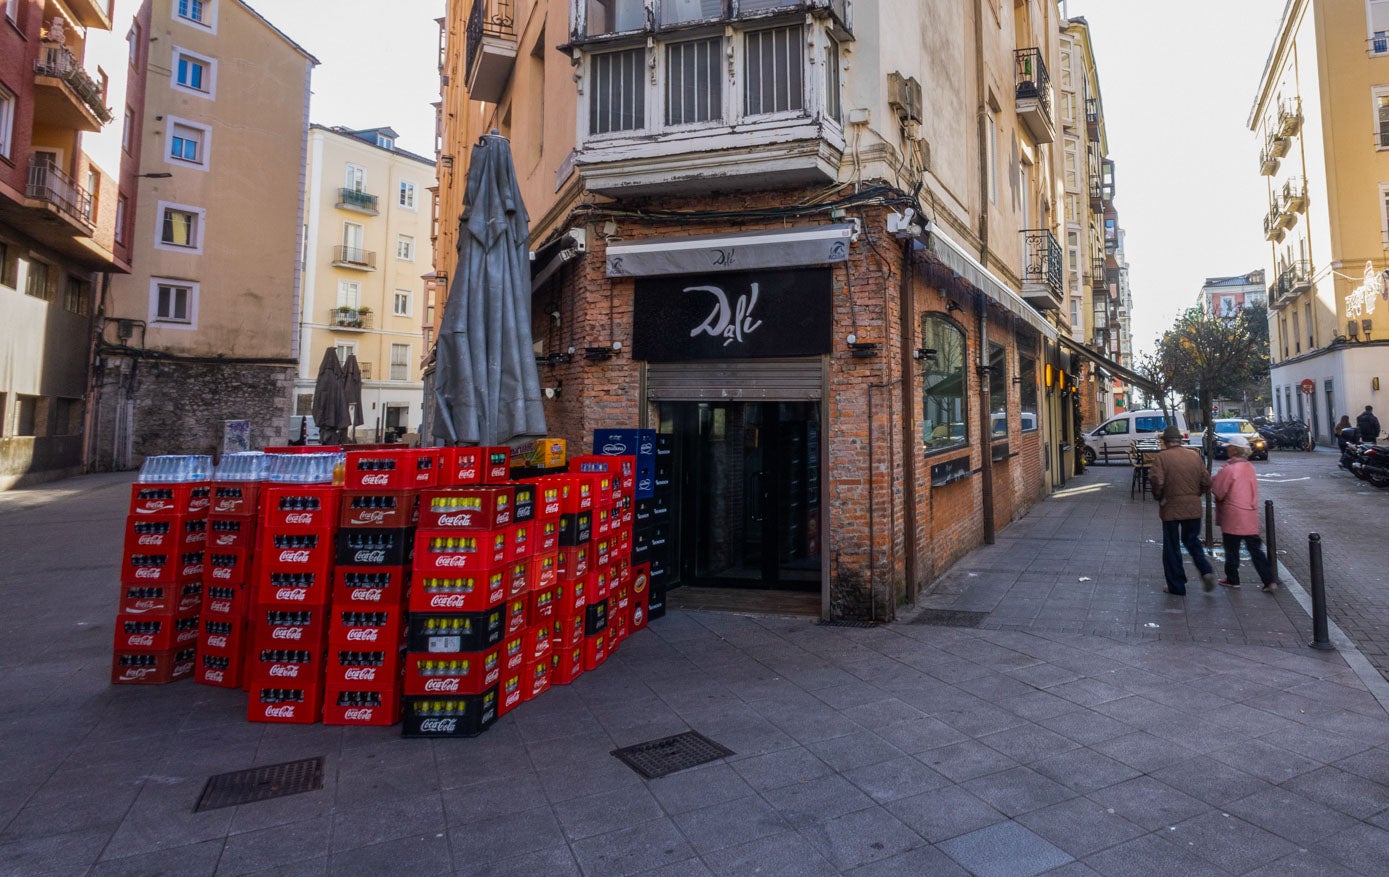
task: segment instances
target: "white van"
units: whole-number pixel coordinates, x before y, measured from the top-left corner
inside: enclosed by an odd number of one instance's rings
[[[303,416],[295,415],[291,417],[288,435],[288,441],[292,444],[318,444],[320,439],[320,431],[312,415]]]
[[[1168,416],[1156,408],[1119,413],[1083,435],[1085,463],[1092,464],[1098,458],[1113,461],[1125,461],[1129,445],[1134,442],[1157,442],[1168,425]],[[1184,441],[1189,441],[1190,437],[1183,412],[1177,409],[1171,415],[1177,427],[1183,434]]]

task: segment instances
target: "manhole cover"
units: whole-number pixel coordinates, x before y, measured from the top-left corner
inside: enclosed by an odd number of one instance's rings
[[[988,612],[953,610],[925,609],[908,623],[915,624],[970,628],[978,628],[988,616]]]
[[[817,623],[822,626],[866,629],[878,626],[878,622],[858,620],[846,620],[822,619]]]
[[[732,751],[696,732],[690,731],[664,738],[614,750],[610,753],[647,779],[655,779],[732,755]]]
[[[209,778],[195,808],[195,812],[249,803],[321,789],[323,785],[324,757],[315,758],[259,767],[216,775]]]

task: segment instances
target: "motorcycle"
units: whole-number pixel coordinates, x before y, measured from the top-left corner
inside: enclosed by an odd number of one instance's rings
[[[1270,423],[1265,423],[1257,427],[1259,433],[1264,437],[1270,448],[1278,449],[1309,450],[1315,448],[1315,440],[1310,434],[1305,424],[1300,421],[1293,420]]]
[[[1357,446],[1357,458],[1351,462],[1350,467],[1353,474],[1379,488],[1389,488],[1389,447],[1371,444],[1362,444]]]

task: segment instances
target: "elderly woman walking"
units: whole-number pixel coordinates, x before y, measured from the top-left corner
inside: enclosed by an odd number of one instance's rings
[[[1259,534],[1258,487],[1255,471],[1248,459],[1250,446],[1243,436],[1235,435],[1228,442],[1228,461],[1213,478],[1212,491],[1217,504],[1216,521],[1221,528],[1225,558],[1225,577],[1219,584],[1238,589],[1241,544],[1247,547],[1255,570],[1262,583],[1262,591],[1273,591],[1277,588],[1276,574],[1263,549]]]

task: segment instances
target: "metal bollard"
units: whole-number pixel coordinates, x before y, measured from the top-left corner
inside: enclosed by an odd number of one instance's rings
[[[1313,532],[1309,537],[1309,552],[1314,640],[1309,644],[1312,648],[1320,650],[1334,650],[1329,638],[1324,576],[1323,571],[1321,536]]]
[[[1264,500],[1266,539],[1267,553],[1276,575],[1277,572],[1277,544],[1273,500]]]

